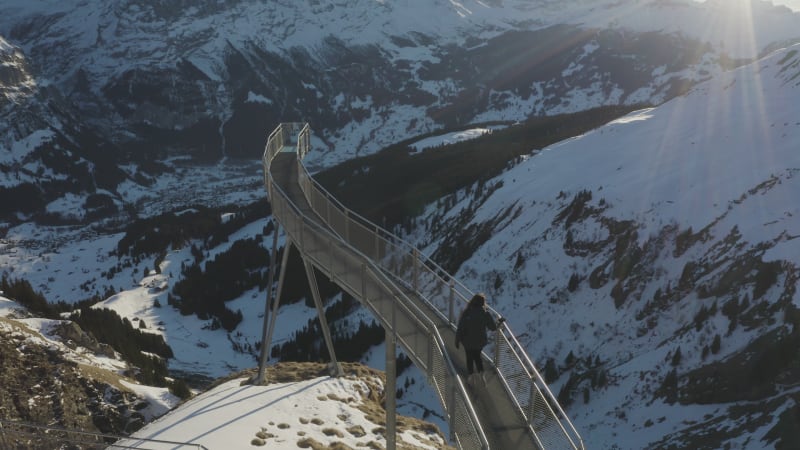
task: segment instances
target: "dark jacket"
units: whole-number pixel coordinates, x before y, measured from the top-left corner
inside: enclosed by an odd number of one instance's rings
[[[456,335],[456,343],[462,343],[466,349],[475,350],[480,350],[488,343],[486,329],[493,331],[497,329],[497,325],[491,314],[482,307],[467,307],[459,318]]]

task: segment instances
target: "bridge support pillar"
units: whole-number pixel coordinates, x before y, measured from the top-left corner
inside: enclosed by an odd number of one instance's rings
[[[337,377],[343,375],[343,370],[336,358],[332,339],[322,303],[316,278],[313,267],[304,257],[304,264],[309,284],[318,314],[318,318],[331,360],[329,367],[330,376]]]
[[[271,333],[267,332],[273,328],[274,324],[269,322],[271,318],[273,323],[277,312],[277,306],[279,302],[281,287],[286,265],[286,258],[289,248],[288,242],[285,250],[279,279],[278,290],[275,301],[274,313],[270,317],[270,305],[272,301],[272,287],[274,279],[276,256],[277,258],[277,246],[279,227],[276,221],[272,221],[275,225],[273,233],[273,242],[268,275],[267,289],[264,313],[262,338],[258,372],[254,384],[259,385],[265,383],[265,378],[266,362],[268,358],[271,344]]]
[[[386,427],[386,450],[396,450],[396,346],[396,337],[393,330],[386,329],[386,339],[385,370],[386,374],[385,395]]]

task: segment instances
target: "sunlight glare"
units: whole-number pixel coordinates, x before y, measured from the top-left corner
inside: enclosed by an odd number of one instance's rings
[[[642,110],[636,111],[613,121],[609,123],[609,125],[616,124],[626,124],[639,121],[644,121],[652,118],[653,116],[652,112],[655,108],[647,108]]]
[[[769,130],[769,118],[765,108],[764,88],[760,72],[753,66],[722,68],[729,70],[705,88],[708,101],[707,110],[699,118],[688,138],[698,152],[733,150],[737,148],[747,151],[739,154],[749,159],[745,165],[754,171],[770,159],[771,137]],[[754,0],[710,0],[705,3],[711,13],[706,34],[701,40],[719,45],[719,50],[731,57],[736,67],[741,66],[749,62],[742,59],[737,62],[737,58],[754,59],[759,53],[753,16]],[[683,144],[669,131],[672,127],[668,126],[659,151],[671,152],[677,150],[672,146]],[[722,193],[711,189],[700,204],[719,204],[731,200],[717,197]],[[669,121],[679,124],[682,115],[692,113],[681,108],[683,103],[679,100]],[[728,145],[719,145],[720,141],[728,141],[728,135],[718,135],[721,130],[732,130],[731,134],[740,136],[739,141],[729,141]],[[684,170],[688,172],[700,169],[693,166],[692,153],[685,154]],[[699,179],[696,173],[684,178],[686,183]],[[749,119],[742,121],[743,111]],[[714,170],[716,168],[706,167],[701,170]],[[685,213],[691,214],[691,206]],[[681,184],[678,189],[688,187]]]

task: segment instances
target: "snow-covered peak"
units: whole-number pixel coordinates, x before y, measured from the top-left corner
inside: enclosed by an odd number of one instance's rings
[[[182,58],[202,58],[218,55],[229,43],[239,47],[249,43],[268,49],[316,48],[324,39],[333,37],[350,45],[377,45],[392,52],[391,38],[396,37],[414,38],[421,36],[462,45],[467,38],[488,38],[512,29],[535,29],[563,23],[579,24],[588,28],[618,28],[622,30],[682,33],[720,48],[734,58],[753,58],[770,44],[800,38],[800,15],[763,1],[736,0],[711,1],[700,4],[691,0],[670,1],[638,0],[624,2],[573,0],[563,1],[541,0],[535,2],[518,0],[500,2],[433,0],[378,1],[374,0],[340,1],[280,1],[267,4],[251,0],[231,2],[202,2],[184,6],[135,0],[111,3],[94,0],[67,7],[63,2],[33,2],[10,0],[0,21],[0,33],[25,40],[25,46],[58,45],[68,52],[59,66],[42,68],[64,75],[81,66],[91,67],[92,72],[124,70],[116,62],[121,58],[170,64]],[[48,32],[43,35],[22,37],[27,27],[36,25],[41,20],[48,21]]]

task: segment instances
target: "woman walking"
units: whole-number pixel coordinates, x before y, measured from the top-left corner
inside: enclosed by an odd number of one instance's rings
[[[485,295],[480,293],[474,295],[460,316],[457,328],[455,345],[457,349],[463,343],[465,351],[468,376],[468,384],[474,385],[478,379],[485,385],[485,377],[483,373],[483,362],[481,356],[482,348],[488,343],[487,330],[496,330],[499,325],[503,323],[505,319],[501,317],[496,322],[487,308]]]

